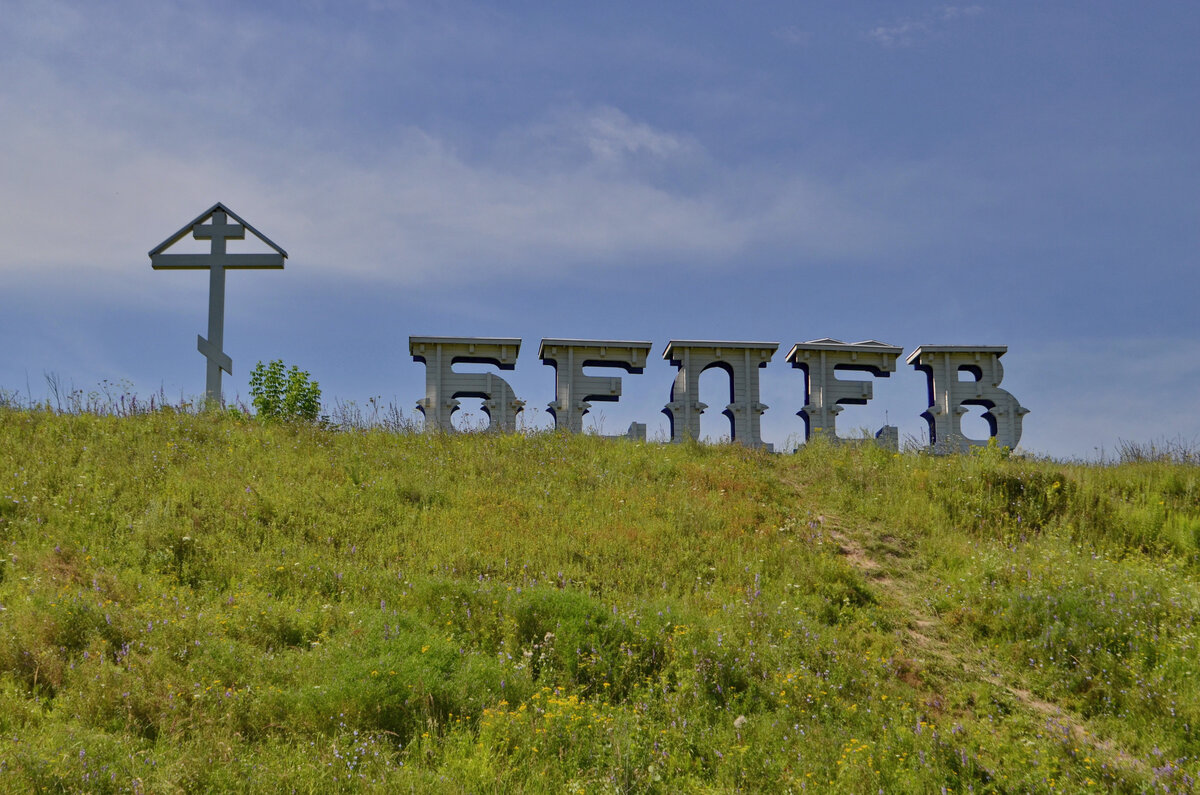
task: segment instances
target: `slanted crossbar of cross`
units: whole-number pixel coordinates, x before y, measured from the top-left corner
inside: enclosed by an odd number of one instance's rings
[[[225,284],[225,271],[229,269],[283,269],[286,253],[219,203],[149,253],[153,269],[208,269],[210,273],[210,287],[207,338],[197,335],[197,348],[207,359],[206,398],[210,401],[221,401],[221,371],[232,374],[232,360],[223,350],[223,327]],[[227,240],[244,240],[247,229],[274,250],[269,253],[243,253],[231,254],[227,252]],[[168,254],[163,252],[189,232],[198,240],[211,240],[210,252],[206,254]],[[231,215],[235,222],[228,221]]]

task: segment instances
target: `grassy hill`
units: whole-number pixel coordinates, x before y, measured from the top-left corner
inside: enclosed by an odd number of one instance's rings
[[[650,445],[588,437],[348,433],[165,410],[125,419],[0,408],[0,791],[249,791],[689,792],[1190,791],[1199,772],[1200,468],[1162,462],[1085,466],[982,455],[944,458],[815,444],[791,456],[760,454],[734,446]]]

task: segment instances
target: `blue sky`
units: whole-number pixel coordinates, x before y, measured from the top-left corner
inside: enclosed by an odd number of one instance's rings
[[[407,356],[408,335],[513,336],[525,340],[512,383],[534,428],[548,425],[554,373],[535,358],[543,336],[648,340],[656,344],[644,375],[627,375],[621,403],[597,406],[597,420],[609,434],[638,419],[661,433],[673,371],[659,356],[668,339],[778,340],[781,350],[763,373],[764,437],[780,446],[801,433],[802,375],[782,361],[791,343],[815,338],[878,339],[911,350],[922,344],[1007,344],[1005,385],[1028,409],[1022,447],[1054,456],[1090,457],[1128,440],[1200,440],[1200,277],[1195,266],[1200,249],[1200,6],[1186,2],[826,3],[505,3],[429,2],[97,3],[5,0],[0,18],[0,387],[44,398],[46,372],[87,391],[106,379],[175,398],[204,392],[204,362],[193,341],[206,331],[207,277],[203,272],[152,272],[146,252],[214,202],[222,201],[290,253],[286,270],[229,273],[224,347],[235,363],[225,394],[244,396],[254,362],[278,358],[312,372],[328,399],[394,401],[408,412],[424,394],[424,368]],[[900,372],[875,384],[875,401],[842,414],[842,431],[892,422],[907,436],[923,432],[924,377],[901,364]],[[712,410],[705,432],[720,433],[723,420]],[[720,403],[716,373],[702,385]]]

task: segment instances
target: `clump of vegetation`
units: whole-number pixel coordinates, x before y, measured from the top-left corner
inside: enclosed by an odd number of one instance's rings
[[[1093,467],[993,455],[937,457],[818,443],[785,457],[726,446],[640,444],[586,436],[422,435],[365,430],[338,432],[310,423],[252,423],[227,414],[156,410],[123,417],[0,408],[0,791],[655,791],[1191,791],[1199,768],[1200,472],[1163,459]]]
[[[294,365],[285,371],[283,360],[274,360],[265,365],[259,360],[250,376],[250,393],[253,405],[259,417],[265,420],[280,420],[285,421],[298,420],[315,422],[320,412],[320,400],[321,394],[318,381],[310,380],[310,374]]]

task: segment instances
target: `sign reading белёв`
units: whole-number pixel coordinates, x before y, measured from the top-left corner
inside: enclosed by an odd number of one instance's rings
[[[223,349],[225,271],[231,269],[283,269],[287,253],[219,201],[149,252],[153,269],[207,269],[210,281],[208,337],[197,337],[197,347],[206,359],[206,398],[214,403],[221,400],[221,372],[232,374],[232,361]],[[1008,349],[1003,346],[950,346],[920,346],[905,360],[927,376],[929,406],[922,415],[929,424],[931,446],[940,451],[958,451],[987,443],[964,437],[960,421],[968,405],[983,406],[992,438],[1011,449],[1019,442],[1025,408],[999,385],[1004,375],[999,359]],[[759,372],[776,354],[778,342],[671,340],[662,354],[678,370],[663,412],[669,417],[672,441],[700,438],[700,417],[708,406],[699,400],[699,378],[706,369],[721,368],[731,377],[731,402],[720,412],[731,420],[732,439],[752,447],[763,447],[759,420],[768,407],[760,401]],[[458,373],[452,365],[466,362],[490,364],[502,370],[513,370],[522,340],[513,338],[410,337],[410,354],[426,366],[426,397],[418,402],[428,432],[452,431],[451,418],[463,397],[481,398],[492,429],[511,432],[524,405],[501,375],[490,373]],[[874,395],[871,381],[837,379],[837,370],[865,371],[876,377],[889,377],[903,349],[875,341],[847,343],[827,338],[794,344],[785,359],[805,375],[805,403],[799,414],[804,420],[806,439],[818,434],[836,440],[836,417],[845,404],[863,405]],[[651,342],[543,338],[538,357],[556,370],[556,400],[547,405],[558,429],[579,433],[593,401],[617,401],[621,394],[621,378],[585,375],[584,367],[617,367],[629,373],[642,373],[652,346]],[[268,249],[263,253],[229,253],[225,242],[245,239],[247,230]],[[175,253],[167,251],[188,235],[210,244],[209,253]],[[889,424],[875,434],[881,445],[898,447],[898,430]],[[634,422],[626,436],[645,439],[646,425]],[[965,371],[973,380],[960,380]]]
[[[922,415],[928,421],[931,446],[938,451],[960,451],[987,444],[987,440],[968,439],[961,430],[961,418],[969,405],[984,406],[991,437],[1000,445],[1015,448],[1020,439],[1025,408],[999,385],[1004,376],[1000,360],[1007,346],[922,346],[911,353],[905,361],[926,375],[930,405]],[[408,341],[413,359],[426,365],[426,396],[416,404],[424,416],[426,432],[452,432],[451,418],[463,397],[481,399],[492,429],[511,433],[524,403],[498,373],[457,373],[452,366],[459,363],[485,363],[502,370],[514,370],[522,341],[517,338],[411,336]],[[711,368],[723,369],[731,378],[731,402],[720,412],[731,420],[732,440],[754,447],[768,446],[761,440],[760,417],[768,407],[760,402],[758,370],[770,361],[780,345],[774,342],[670,340],[662,356],[678,369],[664,412],[669,419],[672,442],[700,438],[700,415],[709,407],[698,399],[700,374]],[[871,381],[837,379],[837,370],[862,371],[877,377],[889,377],[903,349],[873,340],[853,344],[827,338],[794,344],[784,359],[804,372],[806,400],[799,414],[804,420],[806,439],[818,434],[836,440],[836,417],[845,405],[863,405],[874,396]],[[556,399],[547,405],[557,429],[578,433],[593,401],[617,401],[621,394],[621,378],[585,375],[584,367],[616,367],[634,375],[642,373],[652,346],[651,342],[619,340],[542,339],[537,357],[556,370]],[[898,447],[897,427],[885,426],[875,436],[882,445]],[[625,436],[645,439],[646,425],[634,422]],[[968,373],[974,380],[961,380],[960,373]]]

